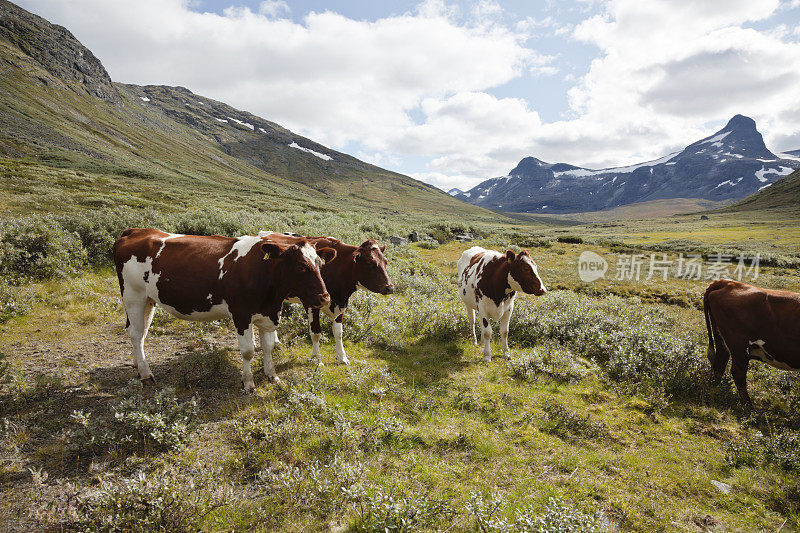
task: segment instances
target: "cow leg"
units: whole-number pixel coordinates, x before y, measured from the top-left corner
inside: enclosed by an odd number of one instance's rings
[[[276,373],[272,356],[272,352],[274,347],[274,341],[275,337],[274,333],[277,328],[269,320],[268,323],[259,324],[259,330],[261,343],[261,347],[263,352],[263,364],[264,372],[270,382],[279,383],[280,381]]]
[[[252,372],[251,363],[255,355],[255,343],[254,338],[253,325],[251,324],[244,330],[243,334],[238,335],[239,348],[243,361],[242,379],[243,387],[246,392],[251,392],[255,390],[255,386]]]
[[[731,372],[741,400],[746,405],[752,407],[753,403],[748,393],[747,388],[746,377],[749,366],[749,359],[747,355],[744,356],[732,357]]]
[[[274,345],[275,347],[279,347],[283,346],[282,342],[279,340],[277,332],[277,328],[273,334],[273,339]]]
[[[508,345],[508,336],[510,319],[513,311],[513,306],[510,306],[501,317],[499,322],[501,339],[501,352],[503,357],[507,359],[511,359],[511,352]]]
[[[349,360],[345,351],[342,338],[343,334],[343,318],[344,310],[339,315],[334,318],[334,322],[332,324],[332,328],[336,346],[337,362],[340,364],[349,365]]]
[[[482,333],[482,340],[484,348],[483,351],[483,359],[487,362],[491,361],[491,349],[492,329],[488,318],[485,313],[484,313],[479,310],[479,318],[481,323]]]
[[[142,382],[148,382],[154,385],[155,379],[144,354],[144,342],[151,324],[154,312],[154,302],[145,296],[141,298],[129,298],[124,301],[124,305],[128,319],[127,331],[131,339],[133,350],[133,357],[137,372]]]
[[[309,330],[312,342],[312,346],[311,361],[319,366],[323,366],[323,363],[321,362],[320,343],[321,332],[320,313],[319,309],[308,309],[307,313],[309,321]]]
[[[467,319],[470,326],[470,332],[472,339],[473,345],[478,346],[477,338],[475,332],[475,310],[469,306],[470,305],[465,304]]]

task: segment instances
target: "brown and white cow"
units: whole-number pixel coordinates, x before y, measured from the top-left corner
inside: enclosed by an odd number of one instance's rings
[[[153,229],[127,229],[114,244],[113,250],[127,321],[126,328],[132,340],[135,363],[141,380],[155,381],[144,354],[144,342],[157,304],[175,317],[192,321],[207,321],[231,317],[237,332],[243,363],[242,382],[247,392],[254,389],[251,361],[255,354],[254,325],[259,328],[263,353],[264,372],[271,381],[278,381],[272,360],[273,334],[278,324],[283,300],[297,296],[307,307],[316,308],[327,304],[330,298],[320,274],[321,258],[332,260],[336,254],[335,250],[321,247],[317,250],[304,239],[288,245],[257,236],[243,236],[237,238],[172,234]]]
[[[352,295],[359,288],[385,295],[394,293],[394,286],[386,270],[387,260],[384,255],[385,245],[379,245],[375,239],[368,239],[359,246],[346,244],[332,237],[301,237],[296,234],[285,234],[270,232],[262,232],[258,234],[280,243],[293,244],[302,239],[306,239],[317,247],[331,248],[337,252],[333,260],[325,262],[320,271],[331,298],[330,302],[320,308],[311,308],[304,304],[309,320],[309,329],[312,341],[312,349],[311,360],[321,365],[319,343],[321,332],[320,311],[324,312],[333,322],[332,327],[336,347],[337,361],[342,364],[350,364],[342,342],[344,312]],[[277,343],[277,332],[274,339]]]
[[[800,294],[787,291],[764,289],[740,282],[722,279],[711,282],[704,294],[704,311],[709,340],[708,357],[716,377],[722,377],[730,358],[731,372],[742,402],[752,405],[746,384],[746,376],[750,360],[757,359],[777,368],[787,370],[800,370]]]
[[[489,317],[500,323],[501,349],[503,357],[509,358],[508,333],[510,318],[513,310],[516,291],[541,296],[547,292],[538,272],[537,266],[526,249],[516,254],[510,249],[505,254],[476,246],[464,251],[457,264],[459,289],[459,294],[465,305],[474,343],[478,345],[474,327],[476,310],[482,327],[483,353],[485,361],[491,361],[491,345],[492,329],[489,322]]]

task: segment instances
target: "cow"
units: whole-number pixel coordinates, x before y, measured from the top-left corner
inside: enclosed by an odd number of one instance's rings
[[[703,301],[705,319],[709,342],[707,355],[717,380],[724,374],[729,358],[731,362],[731,372],[741,400],[744,404],[752,406],[752,401],[747,391],[746,378],[750,360],[756,359],[783,370],[800,370],[800,294],[787,291],[763,289],[742,282],[722,279],[711,282],[705,291]]]
[[[385,295],[394,293],[394,286],[386,270],[387,260],[384,255],[385,245],[379,245],[375,239],[368,239],[359,246],[346,244],[332,237],[306,237],[290,234],[263,231],[258,234],[279,243],[293,244],[304,238],[318,247],[331,248],[337,252],[334,259],[325,263],[320,269],[322,277],[331,296],[330,302],[320,308],[311,308],[304,304],[309,322],[309,330],[312,341],[311,360],[318,365],[322,366],[319,342],[321,333],[320,310],[333,321],[332,325],[338,364],[350,364],[342,341],[344,312],[352,295],[359,288]],[[279,343],[275,332],[275,342]]]
[[[336,250],[324,247],[317,248],[303,239],[290,244],[278,243],[259,236],[242,236],[237,238],[173,234],[153,229],[127,229],[114,244],[113,252],[123,303],[127,316],[126,328],[133,345],[133,355],[140,380],[156,384],[144,353],[144,345],[156,303],[173,316],[190,321],[208,321],[231,317],[238,336],[239,347],[243,361],[242,381],[245,391],[252,392],[255,387],[250,363],[255,354],[254,325],[258,326],[263,353],[264,372],[270,381],[279,382],[272,359],[273,334],[278,324],[283,301],[291,297],[299,298],[308,308],[319,308],[331,300],[320,274],[321,259],[333,260]]]
[[[481,323],[484,361],[491,361],[491,347],[492,329],[489,322],[489,317],[499,322],[501,338],[501,350],[503,357],[510,358],[511,353],[508,346],[508,333],[510,318],[513,311],[515,296],[518,291],[539,296],[544,295],[547,291],[539,275],[537,266],[527,250],[516,253],[511,250],[502,253],[475,246],[463,252],[457,264],[459,295],[464,303],[474,345],[478,345],[475,333],[475,316],[476,310]]]

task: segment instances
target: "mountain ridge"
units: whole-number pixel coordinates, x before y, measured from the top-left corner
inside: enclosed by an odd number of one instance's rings
[[[567,213],[597,211],[642,202],[673,198],[695,198],[714,201],[738,200],[766,187],[800,167],[800,157],[794,158],[793,154],[774,154],[766,146],[752,118],[736,114],[720,130],[677,151],[657,159],[632,165],[602,169],[591,169],[565,163],[548,163],[532,156],[524,158],[506,176],[485,180],[468,191],[453,196],[467,202],[494,210],[536,213]]]
[[[265,201],[280,208],[290,199],[303,206],[312,198],[316,205],[333,202],[375,206],[387,211],[409,210],[490,216],[482,209],[466,205],[434,187],[410,177],[381,168],[325,146],[263,118],[180,87],[128,84],[113,81],[99,59],[67,30],[4,0],[0,2],[0,156],[35,160],[45,165],[124,175],[156,176],[182,183],[207,183],[209,187],[229,188],[230,184],[267,193]],[[269,194],[281,197],[281,202],[270,201]]]

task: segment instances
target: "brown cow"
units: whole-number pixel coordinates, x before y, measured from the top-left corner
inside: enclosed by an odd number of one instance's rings
[[[716,377],[722,377],[730,357],[731,373],[742,401],[747,404],[753,405],[747,390],[746,376],[750,360],[757,359],[777,368],[785,370],[800,370],[800,294],[786,291],[764,289],[736,281],[722,279],[711,282],[704,294],[704,312],[709,340],[708,357]]]
[[[379,245],[375,239],[368,239],[359,246],[348,245],[332,237],[302,237],[296,234],[285,234],[270,232],[260,232],[259,236],[265,236],[274,241],[287,244],[293,244],[304,238],[318,247],[329,247],[337,252],[333,260],[325,263],[320,269],[322,277],[331,296],[330,303],[320,308],[306,308],[309,321],[309,329],[312,341],[312,361],[321,365],[319,343],[321,332],[320,309],[333,321],[332,328],[336,345],[337,361],[342,364],[350,364],[342,342],[344,312],[353,293],[359,288],[386,295],[394,292],[394,285],[391,281],[386,270],[387,261],[384,255],[385,245]],[[277,332],[274,339],[277,343]]]
[[[511,250],[502,253],[475,246],[463,252],[457,264],[459,291],[459,295],[465,305],[473,341],[477,345],[474,326],[476,310],[481,323],[485,362],[491,360],[491,344],[492,330],[488,319],[492,318],[499,322],[501,337],[501,352],[504,357],[510,358],[511,353],[508,346],[508,334],[510,318],[513,311],[515,296],[517,291],[540,296],[547,292],[543,282],[539,275],[537,265],[525,249],[517,254]]]
[[[133,343],[133,353],[138,373],[142,380],[155,381],[144,354],[144,344],[156,303],[175,317],[192,321],[207,321],[231,317],[237,332],[243,362],[242,383],[247,392],[254,389],[251,361],[255,353],[253,324],[259,327],[263,352],[264,372],[271,381],[278,381],[272,360],[273,334],[277,326],[283,301],[296,296],[308,307],[315,308],[327,304],[330,299],[319,271],[321,257],[331,261],[336,255],[335,249],[321,248],[317,250],[303,239],[291,244],[276,243],[266,238],[250,236],[237,237],[178,235],[151,229],[127,229],[115,243],[113,250],[127,321],[126,327]]]

